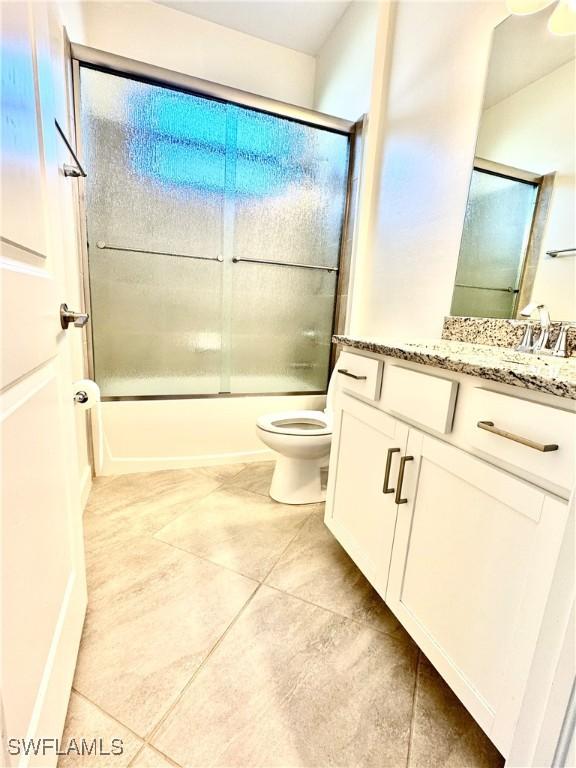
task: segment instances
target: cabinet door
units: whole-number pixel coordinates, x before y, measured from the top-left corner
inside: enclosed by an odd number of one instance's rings
[[[410,429],[406,454],[415,458],[406,465],[403,494],[409,501],[399,509],[386,602],[503,754],[507,754],[517,718],[567,516],[566,503],[460,450]]]
[[[330,475],[325,522],[340,543],[383,598],[386,590],[397,509],[394,492],[400,458],[405,448],[408,430],[401,422],[347,395],[341,395],[335,415],[334,435],[330,465]],[[385,492],[385,475],[388,475],[388,492]]]

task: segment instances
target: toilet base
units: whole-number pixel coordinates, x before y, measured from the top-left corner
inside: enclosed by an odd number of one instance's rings
[[[284,504],[307,504],[323,502],[326,497],[326,490],[322,489],[321,476],[321,469],[327,466],[327,457],[315,460],[308,458],[304,460],[283,456],[277,458],[269,493],[272,499]]]

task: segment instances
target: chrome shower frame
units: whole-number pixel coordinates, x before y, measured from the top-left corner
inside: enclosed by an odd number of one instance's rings
[[[332,332],[336,332],[336,324],[344,315],[348,291],[349,269],[342,269],[347,241],[350,235],[349,219],[351,212],[355,148],[361,122],[353,122],[302,107],[202,79],[71,42],[72,84],[76,146],[80,163],[84,160],[80,110],[81,104],[80,66],[86,65],[102,71],[181,91],[187,93],[233,104],[348,136],[349,142],[349,155],[345,207],[338,254],[338,265],[332,271],[337,272],[332,323]],[[328,364],[328,374],[325,389],[316,391],[158,395],[104,396],[102,401],[161,400],[194,399],[224,397],[249,397],[313,395],[322,395],[326,393],[335,357],[335,348],[332,343]],[[81,251],[81,272],[85,311],[91,314],[88,253],[87,222],[87,205],[85,183],[78,183],[78,196]],[[88,376],[94,379],[94,356],[92,331],[90,326],[87,349]]]

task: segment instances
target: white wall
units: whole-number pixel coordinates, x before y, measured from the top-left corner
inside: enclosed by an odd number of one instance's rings
[[[319,111],[355,121],[369,109],[379,8],[378,3],[367,0],[358,0],[351,4],[334,28],[317,55],[314,107]]]
[[[82,3],[82,14],[66,13],[69,26],[68,31],[71,41],[123,56],[305,107],[312,107],[316,58],[152,2],[92,2]]]
[[[85,7],[87,3],[80,2],[80,0],[59,0],[54,4],[57,6],[60,22],[66,29],[69,36],[73,32],[79,41],[85,37]]]
[[[361,193],[361,215],[350,333],[408,338],[440,336],[443,318],[449,312],[481,108],[493,27],[506,16],[504,3],[474,3],[414,2],[399,0],[392,26],[384,21],[379,32],[377,65],[387,67],[386,56],[391,58],[387,77],[375,78],[367,140],[367,155],[379,157],[376,179],[366,176]],[[378,117],[378,100],[386,101]]]
[[[476,153],[481,157],[529,171],[544,174],[557,171],[550,210],[533,291],[534,299],[546,303],[555,319],[574,319],[576,315],[576,264],[573,256],[554,259],[544,255],[547,250],[572,247],[576,242],[576,181],[575,174],[576,126],[575,107],[576,74],[573,60],[488,109],[483,114]]]

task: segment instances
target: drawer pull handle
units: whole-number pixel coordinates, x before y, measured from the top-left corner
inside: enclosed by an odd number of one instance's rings
[[[412,456],[405,456],[400,458],[400,465],[395,499],[395,503],[399,505],[407,503],[409,499],[401,497],[405,468],[405,464],[409,461],[411,461],[415,458]]]
[[[507,431],[500,428],[496,427],[492,421],[480,421],[476,424],[479,428],[516,442],[541,452],[549,452],[558,450],[559,446],[556,444],[549,444],[539,443]]]
[[[399,448],[390,448],[387,452],[384,479],[382,492],[385,494],[394,493],[395,489],[389,487],[389,483],[391,468],[393,454],[401,452]]]
[[[359,381],[362,380],[366,380],[368,376],[362,375],[358,375],[350,372],[346,369],[337,369],[337,372],[344,375]]]

